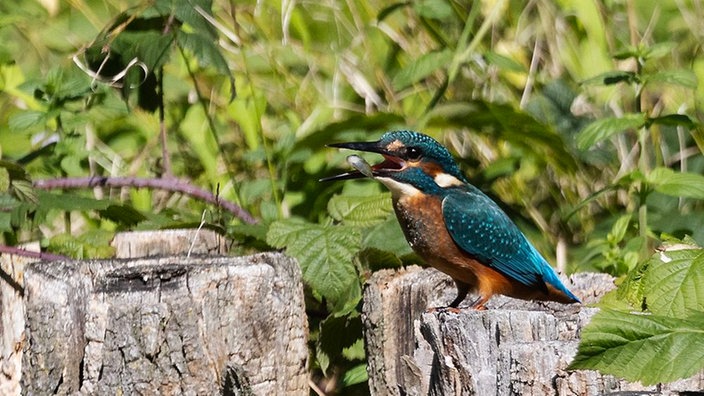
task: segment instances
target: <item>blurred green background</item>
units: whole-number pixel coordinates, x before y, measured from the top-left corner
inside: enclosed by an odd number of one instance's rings
[[[389,129],[413,129],[431,135],[449,147],[472,182],[497,200],[546,257],[562,271],[603,271],[620,277],[636,267],[663,238],[688,236],[704,244],[704,187],[700,104],[702,99],[704,6],[700,1],[488,1],[422,0],[406,2],[368,1],[293,1],[157,0],[153,1],[5,0],[0,5],[0,226],[5,246],[39,239],[45,250],[80,258],[111,256],[109,241],[115,231],[199,226],[203,217],[207,226],[235,239],[235,254],[282,247],[300,260],[308,288],[314,379],[322,390],[365,393],[364,352],[360,337],[359,307],[362,283],[373,270],[417,262],[396,225],[386,191],[375,182],[319,183],[318,179],[347,169],[346,153],[324,147],[327,142],[373,140]],[[91,189],[39,191],[31,181],[92,175],[152,178],[175,175],[242,207],[259,221],[251,226],[226,211],[185,196],[151,189]],[[166,138],[166,161],[159,134],[163,126]],[[324,334],[350,334],[344,339],[326,338]]]

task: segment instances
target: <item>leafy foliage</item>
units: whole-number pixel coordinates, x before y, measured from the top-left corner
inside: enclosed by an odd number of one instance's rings
[[[650,257],[658,235],[690,236],[704,244],[703,194],[704,144],[700,114],[704,65],[697,56],[703,36],[689,21],[700,19],[696,5],[667,1],[640,4],[634,11],[621,2],[545,2],[428,0],[394,3],[354,0],[341,3],[260,1],[235,3],[219,0],[87,0],[80,2],[0,2],[0,230],[5,245],[41,240],[44,249],[80,257],[107,256],[107,237],[120,230],[197,226],[201,221],[237,240],[235,254],[278,247],[297,258],[304,273],[312,337],[314,377],[323,389],[365,395],[365,360],[358,319],[362,285],[372,271],[418,262],[402,235],[385,192],[370,181],[324,184],[317,181],[346,167],[345,154],[324,147],[332,141],[372,140],[386,129],[417,129],[438,138],[456,154],[463,170],[476,185],[494,197],[549,258],[556,243],[567,247],[567,257],[556,262],[565,270],[598,270],[624,277],[619,292],[609,298],[609,305],[624,311],[645,309],[659,317],[676,316],[675,325],[690,326],[680,311],[694,309],[698,278],[681,266],[667,274],[657,272]],[[246,224],[233,214],[179,194],[146,189],[88,188],[72,191],[37,189],[38,182],[90,176],[159,178],[171,175],[183,178],[254,215],[260,224]],[[662,296],[650,288],[653,283],[674,293]]]
[[[589,325],[583,329],[582,337],[577,355],[571,364],[571,369],[596,369],[648,385],[689,377],[704,368],[704,339],[703,335],[704,315],[704,295],[701,278],[704,273],[704,249],[695,246],[679,244],[667,250],[655,254],[625,282],[604,301],[605,307],[595,315]]]

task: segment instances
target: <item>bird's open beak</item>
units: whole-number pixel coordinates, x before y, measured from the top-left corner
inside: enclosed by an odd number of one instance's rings
[[[378,142],[354,142],[329,144],[328,147],[342,148],[366,152],[378,153],[384,156],[384,161],[376,165],[370,167],[361,158],[354,156],[358,161],[351,161],[349,156],[348,160],[357,170],[333,176],[320,179],[320,181],[329,181],[355,179],[367,176],[371,173],[372,177],[382,177],[392,172],[399,171],[405,167],[405,161],[402,159],[391,154],[387,148],[383,146]],[[365,166],[369,168],[368,170],[360,168]]]

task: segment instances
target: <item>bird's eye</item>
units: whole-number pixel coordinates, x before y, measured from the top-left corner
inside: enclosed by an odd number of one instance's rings
[[[420,160],[422,156],[422,153],[420,149],[416,147],[408,147],[406,150],[406,156],[409,160],[416,161]]]

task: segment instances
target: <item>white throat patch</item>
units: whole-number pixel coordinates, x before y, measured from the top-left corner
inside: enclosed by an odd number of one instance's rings
[[[462,181],[451,175],[446,173],[438,173],[434,178],[435,183],[440,187],[445,188],[455,186],[460,186],[464,184]]]
[[[421,191],[410,184],[404,183],[399,182],[391,178],[385,177],[377,177],[376,179],[385,185],[391,192],[393,197],[397,198],[406,196],[407,197],[415,195],[421,193]]]

